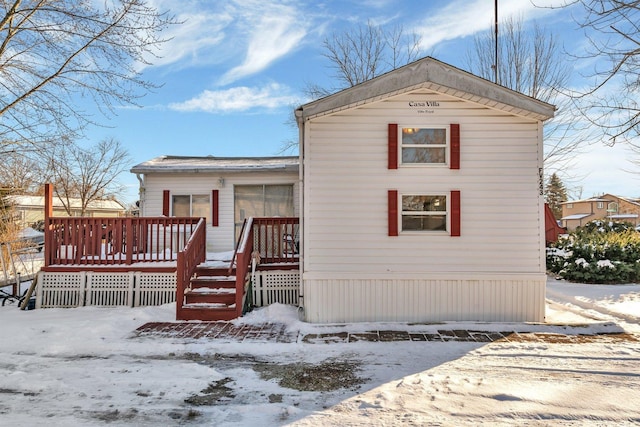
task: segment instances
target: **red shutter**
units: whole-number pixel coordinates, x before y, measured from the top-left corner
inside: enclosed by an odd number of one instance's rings
[[[456,190],[457,191],[451,191],[451,231],[450,235],[456,237],[461,235],[461,212],[460,195],[460,191]]]
[[[164,190],[163,193],[163,200],[162,215],[168,217],[170,214],[170,191],[168,190]]]
[[[388,169],[398,169],[398,124],[388,124]]]
[[[219,190],[214,189],[213,191],[212,189],[212,226],[215,227],[219,226]]]
[[[398,190],[388,190],[388,236],[398,236]]]
[[[450,124],[450,169],[460,169],[460,133],[459,124]]]

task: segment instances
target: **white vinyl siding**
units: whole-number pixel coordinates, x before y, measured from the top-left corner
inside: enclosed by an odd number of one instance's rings
[[[190,194],[208,194],[210,198],[212,190],[217,189],[219,193],[219,226],[214,228],[209,220],[207,224],[207,251],[214,252],[231,251],[234,247],[234,197],[233,190],[235,185],[274,184],[294,184],[294,215],[299,217],[300,213],[298,203],[299,197],[298,172],[290,172],[270,171],[272,172],[237,173],[223,175],[219,173],[213,174],[202,173],[194,174],[174,173],[156,174],[145,174],[144,210],[140,215],[147,216],[160,216],[162,212],[162,196],[163,190],[169,190],[171,195]],[[224,181],[222,183],[220,177],[224,177]]]
[[[423,93],[416,95],[404,95],[313,120],[306,126],[305,173],[305,271],[320,272],[488,272],[543,273],[546,267],[541,263],[539,239],[541,225],[539,216],[538,169],[541,165],[538,156],[539,122],[521,118],[446,96]],[[405,168],[390,170],[386,169],[388,150],[387,132],[388,123],[410,123],[427,127],[431,124],[460,123],[461,169],[454,171],[444,168]],[[455,239],[447,235],[406,235],[391,239],[386,232],[388,219],[386,194],[388,189],[397,189],[400,194],[447,194],[453,189],[461,190],[462,234]],[[441,107],[435,108],[433,115],[420,116],[418,124],[415,110],[407,107],[408,102],[416,99],[437,101]]]
[[[539,172],[542,165],[542,124],[536,120],[513,115],[449,96],[422,89],[412,94],[405,94],[312,119],[305,123],[304,167],[303,288],[306,321],[316,322],[367,321],[438,321],[449,320],[542,321],[544,317],[545,266],[542,200],[539,194]],[[460,170],[437,167],[402,167],[388,170],[388,123],[426,128],[455,123],[460,125]],[[453,190],[460,191],[461,235],[455,238],[447,233],[400,232],[399,236],[388,236],[388,190],[397,190],[400,199],[403,194],[432,195],[450,195]],[[439,105],[422,114],[407,105],[412,101],[433,101]]]

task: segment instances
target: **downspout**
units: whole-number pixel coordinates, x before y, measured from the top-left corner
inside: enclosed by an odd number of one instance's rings
[[[136,178],[138,179],[139,183],[139,216],[145,216],[143,212],[143,208],[145,204],[145,197],[146,189],[144,181],[144,175],[142,174],[136,173]]]
[[[305,193],[304,184],[304,123],[302,106],[294,111],[299,131],[299,236],[300,236],[298,253],[299,257],[299,287],[298,310],[298,315],[300,320],[304,321],[305,316],[304,311],[303,279],[304,265],[304,205],[304,197]]]

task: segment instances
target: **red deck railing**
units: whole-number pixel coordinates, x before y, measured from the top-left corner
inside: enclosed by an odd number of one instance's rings
[[[253,232],[254,248],[259,251],[262,264],[295,263],[299,261],[298,251],[299,231],[299,218],[295,217],[278,217],[268,218],[253,218]]]
[[[244,306],[244,298],[246,279],[248,273],[251,265],[252,255],[254,248],[254,237],[253,218],[247,218],[244,222],[235,252],[236,268],[236,287],[235,300],[236,316],[241,317]]]
[[[191,235],[187,243],[182,250],[178,253],[177,260],[176,300],[176,319],[182,319],[181,313],[183,306],[185,289],[189,286],[190,280],[198,266],[206,260],[206,224],[204,219],[200,219],[195,229]]]
[[[274,218],[251,218],[245,219],[242,228],[231,263],[231,269],[235,261],[236,273],[236,301],[235,301],[237,316],[241,316],[244,304],[244,296],[247,277],[252,266],[253,258],[259,256],[256,262],[262,264],[291,264],[299,262],[298,245],[299,217],[276,217]]]
[[[200,218],[158,217],[96,218],[91,217],[50,217],[45,226],[45,268],[50,266],[127,265],[142,263],[176,261],[178,252],[184,248],[199,222]]]

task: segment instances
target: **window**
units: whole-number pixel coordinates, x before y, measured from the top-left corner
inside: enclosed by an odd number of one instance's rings
[[[403,164],[446,164],[447,160],[447,148],[449,137],[447,127],[441,127],[426,128],[410,127],[401,127],[401,158]]]
[[[567,209],[572,209],[573,207],[573,203],[567,203],[566,205]]]
[[[172,195],[172,216],[179,217],[197,217],[210,218],[210,200],[209,195]]]
[[[402,212],[401,227],[402,231],[447,231],[447,197],[444,195],[402,195]]]
[[[611,213],[617,213],[618,211],[618,203],[616,202],[611,202],[608,204],[608,208],[607,211]]]
[[[604,207],[604,202],[600,201],[598,202],[597,203],[597,209],[603,209]]]
[[[235,210],[234,219],[237,238],[245,218],[254,217],[290,217],[294,216],[293,190],[293,185],[287,184],[285,185],[238,185],[234,187],[234,206]]]

